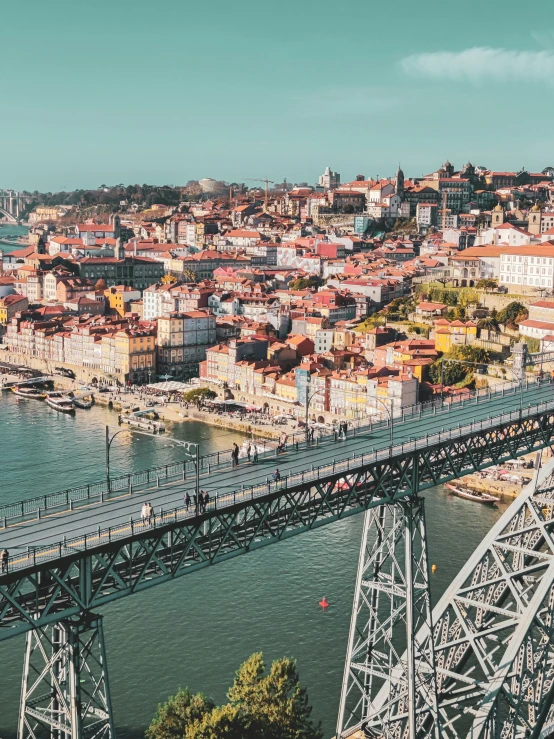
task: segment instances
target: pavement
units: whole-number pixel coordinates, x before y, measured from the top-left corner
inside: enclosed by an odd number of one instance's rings
[[[156,512],[167,511],[183,505],[184,493],[194,494],[194,481],[189,478],[101,503],[97,502],[77,510],[48,515],[39,520],[29,521],[0,530],[0,549],[7,548],[12,556],[23,555],[28,546],[46,546],[87,533],[94,534],[99,528],[116,527],[128,527],[130,519],[139,520],[143,502],[151,502]],[[387,448],[390,443],[390,427],[358,431],[344,440],[335,441],[333,436],[321,439],[318,444],[300,444],[297,451],[293,444],[283,453],[260,458],[256,464],[241,460],[237,467],[224,466],[201,475],[200,488],[208,492],[212,500],[217,496],[226,496],[245,487],[264,483],[278,468],[282,477],[351,457]],[[520,394],[517,392],[489,399],[484,398],[446,407],[433,414],[430,410],[405,420],[395,419],[393,430],[395,445],[404,442],[456,428],[460,425],[481,421],[520,408]],[[554,385],[531,386],[523,392],[523,406],[554,400]],[[37,493],[40,493],[40,481],[37,481]]]

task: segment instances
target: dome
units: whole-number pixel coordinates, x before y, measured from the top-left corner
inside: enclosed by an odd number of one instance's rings
[[[499,212],[503,211],[503,209],[499,202],[494,208],[493,210]]]
[[[217,187],[217,181],[211,178],[204,178],[199,181],[200,186],[204,192],[213,192]]]
[[[536,204],[532,206],[531,211],[534,212],[540,212],[540,209],[538,205]]]

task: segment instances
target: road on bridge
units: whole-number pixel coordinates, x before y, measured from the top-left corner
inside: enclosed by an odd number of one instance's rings
[[[27,559],[27,547],[43,547],[110,527],[120,527],[122,536],[127,528],[131,534],[130,519],[139,522],[142,502],[151,502],[156,513],[162,509],[166,511],[182,506],[185,493],[194,494],[194,480],[189,478],[102,502],[95,502],[86,507],[45,516],[0,530],[0,548],[7,548],[14,559]],[[258,464],[241,460],[239,467],[222,466],[200,476],[200,488],[209,493],[211,500],[224,498],[244,487],[265,483],[278,467],[282,477],[358,455],[388,448],[390,443],[390,428],[383,427],[350,432],[347,439],[335,441],[333,436],[307,446],[303,442],[297,449],[293,446],[277,456],[260,457]],[[553,384],[532,385],[520,392],[512,390],[509,394],[478,398],[463,404],[456,404],[404,420],[396,419],[394,425],[394,445],[443,431],[448,431],[472,422],[482,421],[520,408],[522,397],[524,408],[532,404],[553,400]]]

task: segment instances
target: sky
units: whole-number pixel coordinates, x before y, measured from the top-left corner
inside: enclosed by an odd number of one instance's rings
[[[406,175],[418,176],[437,169],[447,158],[458,168],[467,161],[496,170],[540,170],[554,162],[554,7],[551,0],[537,0],[525,10],[519,0],[446,2],[442,0],[396,0],[395,4],[372,0],[278,0],[211,0],[204,2],[185,0],[29,0],[2,3],[0,28],[0,188],[52,191],[121,183],[178,184],[204,177],[242,182],[250,178],[314,182],[328,164],[343,179],[393,175],[400,162]]]

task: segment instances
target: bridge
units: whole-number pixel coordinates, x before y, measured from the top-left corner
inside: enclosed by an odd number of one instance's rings
[[[0,641],[27,633],[18,739],[40,739],[53,734],[71,737],[115,737],[101,618],[95,611],[102,606],[181,576],[350,515],[366,513],[337,735],[376,737],[466,736],[539,736],[547,720],[554,682],[550,622],[544,611],[544,597],[554,586],[554,572],[544,542],[550,542],[549,522],[554,514],[549,492],[540,493],[534,502],[535,519],[517,515],[502,548],[495,546],[486,564],[471,561],[470,585],[453,585],[454,605],[431,615],[423,492],[443,482],[550,446],[554,435],[553,383],[546,381],[512,387],[461,402],[414,409],[397,419],[351,430],[344,440],[331,435],[311,443],[291,444],[285,453],[260,455],[259,462],[231,467],[228,452],[198,459],[191,453],[183,462],[1,507],[0,543],[11,553],[0,579]],[[524,675],[520,681],[501,659],[497,670],[494,658],[508,642]],[[211,495],[206,507],[185,506],[183,496],[198,487]],[[146,497],[155,507],[151,520],[140,518],[139,503]],[[531,700],[529,674],[539,682]],[[479,731],[472,731],[471,710],[479,719]],[[515,729],[510,734],[503,731],[508,717]],[[508,594],[517,611],[508,616]],[[470,654],[478,664],[464,671]],[[521,725],[530,726],[530,734],[521,733]],[[278,465],[280,480],[271,476]]]
[[[23,194],[13,190],[5,190],[0,189],[0,216],[3,216],[10,223],[17,223],[21,212],[27,203],[33,199],[32,196]]]

